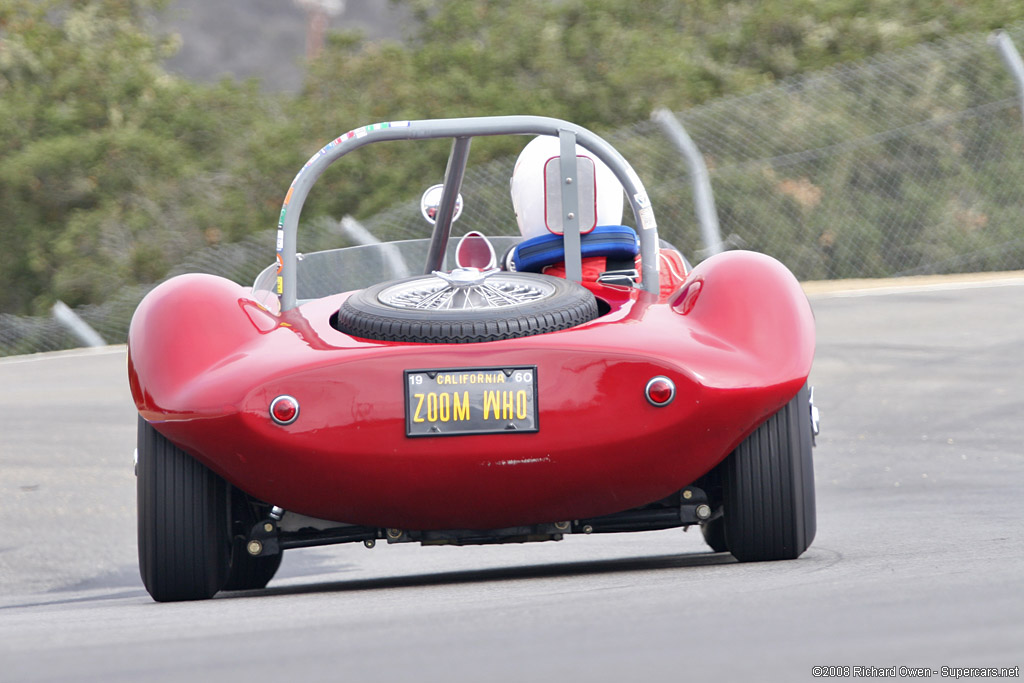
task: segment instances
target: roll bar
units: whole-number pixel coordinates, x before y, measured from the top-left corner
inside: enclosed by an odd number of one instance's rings
[[[567,278],[580,281],[582,272],[576,189],[572,179],[577,177],[575,143],[591,152],[611,169],[624,188],[639,229],[643,289],[656,294],[659,290],[658,258],[659,246],[656,223],[649,199],[641,181],[630,165],[609,143],[585,128],[560,119],[535,116],[498,116],[375,123],[349,131],[330,142],[309,159],[293,180],[285,198],[278,223],[277,242],[278,269],[276,286],[282,312],[297,306],[297,233],[300,213],[311,188],[327,167],[346,154],[370,143],[383,141],[452,138],[453,144],[446,171],[444,187],[425,268],[425,272],[440,269],[450,235],[455,203],[459,193],[468,157],[471,137],[507,135],[550,135],[560,138],[560,173],[565,180],[562,189],[562,199]]]

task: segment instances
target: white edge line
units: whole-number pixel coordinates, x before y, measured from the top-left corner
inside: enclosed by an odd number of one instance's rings
[[[48,360],[89,356],[101,356],[121,354],[126,352],[126,344],[101,347],[89,347],[16,356],[12,356],[0,358],[0,365],[11,365],[44,361]]]
[[[820,292],[808,294],[808,299],[835,298],[850,298],[904,294],[922,293],[934,291],[948,291],[997,287],[1020,286],[1024,285],[1024,278],[995,280],[928,284],[922,285],[899,285],[871,288],[844,290],[832,292]]]

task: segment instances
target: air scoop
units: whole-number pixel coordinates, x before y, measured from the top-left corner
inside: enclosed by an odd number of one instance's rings
[[[460,240],[456,250],[456,262],[459,269],[474,268],[483,271],[489,271],[496,268],[497,260],[493,246],[483,234],[477,231],[472,231],[465,234]]]

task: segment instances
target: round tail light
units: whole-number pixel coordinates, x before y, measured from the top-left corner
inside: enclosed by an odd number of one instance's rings
[[[649,380],[645,389],[645,395],[648,402],[657,407],[665,406],[672,402],[675,396],[676,390],[674,383],[669,378],[662,376],[656,376]]]
[[[271,418],[279,425],[288,425],[294,422],[297,418],[299,414],[299,405],[296,399],[287,395],[277,396],[271,403],[269,410]]]

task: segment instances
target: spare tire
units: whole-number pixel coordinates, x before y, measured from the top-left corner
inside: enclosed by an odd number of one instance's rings
[[[575,282],[544,275],[501,271],[488,274],[456,271],[451,274],[424,275],[378,284],[355,293],[342,304],[334,322],[337,330],[356,337],[386,341],[432,343],[471,343],[516,338],[562,330],[590,321],[598,316],[597,301],[591,292]]]

